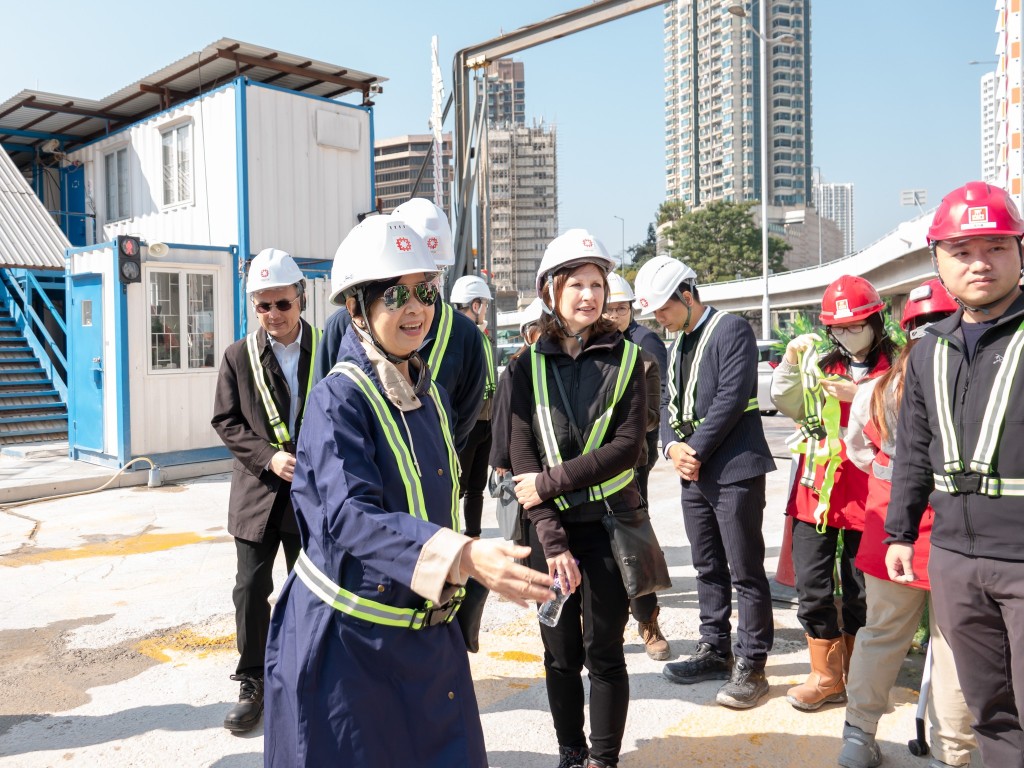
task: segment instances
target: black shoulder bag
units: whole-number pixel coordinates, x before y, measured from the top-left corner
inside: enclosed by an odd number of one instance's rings
[[[612,551],[629,599],[666,589],[672,586],[666,559],[655,534],[646,505],[641,495],[641,506],[636,509],[623,512],[614,512],[607,499],[603,500],[607,512],[602,521],[610,537]],[[581,448],[586,444],[578,427],[557,368],[552,366],[555,380],[573,434]]]

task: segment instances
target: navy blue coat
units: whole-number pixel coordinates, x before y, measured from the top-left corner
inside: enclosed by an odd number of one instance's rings
[[[453,311],[454,315],[450,339],[439,369],[430,371],[434,381],[446,391],[451,403],[450,415],[453,423],[453,436],[457,452],[462,453],[482,407],[486,376],[486,364],[479,331],[473,321],[458,311]],[[342,307],[327,319],[315,363],[314,384],[324,378],[337,361],[342,340],[351,322],[351,318],[346,308]],[[435,306],[434,318],[420,350],[421,355],[425,360],[430,356],[441,319],[440,300]]]
[[[487,766],[487,759],[466,649],[457,622],[416,630],[385,626],[350,617],[319,600],[293,572],[287,579],[272,618],[265,665],[266,717],[265,766],[424,766]],[[416,519],[409,513],[402,476],[382,428],[367,398],[346,375],[331,375],[310,394],[298,450],[292,496],[304,552],[325,576],[360,597],[404,608],[421,608],[425,601],[409,588],[424,543],[442,527],[452,526],[452,484],[437,412],[445,406],[424,395],[421,408],[404,413],[408,433],[395,406],[386,404],[418,460],[429,520]],[[353,361],[380,385],[353,330],[343,340],[338,359]]]

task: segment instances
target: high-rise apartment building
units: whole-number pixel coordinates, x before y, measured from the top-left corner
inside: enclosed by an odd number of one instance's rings
[[[518,125],[505,127],[491,126],[486,131],[485,167],[481,176],[480,199],[483,227],[483,243],[487,252],[481,263],[489,265],[498,308],[502,310],[516,310],[520,298],[535,296],[536,272],[546,247],[558,234],[556,143],[557,132],[554,126],[535,122],[532,126]]]
[[[990,183],[995,183],[996,175],[996,72],[989,72],[982,76],[980,80],[981,155],[981,179]]]
[[[761,2],[766,0],[745,0],[746,19],[729,14],[722,0],[674,0],[665,5],[666,169],[666,197],[681,200],[691,208],[718,199],[740,201],[761,199],[761,140],[760,40],[747,26],[759,27]],[[807,204],[811,185],[812,148],[811,141],[810,0],[772,0],[767,9],[767,28],[761,31],[769,40],[789,34],[790,41],[771,43],[767,56],[768,110],[768,186],[771,205],[788,206]]]
[[[855,248],[854,235],[854,185],[850,183],[818,183],[814,189],[814,202],[816,210],[820,216],[836,223],[842,233],[843,249],[843,256],[853,253]]]
[[[487,121],[492,126],[525,125],[525,75],[523,63],[506,57],[490,63],[487,68],[486,75],[480,82],[480,87],[487,87]]]
[[[994,86],[995,144],[995,166],[994,183],[1010,192],[1018,207],[1022,207],[1022,187],[1024,183],[1024,168],[1022,164],[1022,133],[1024,129],[1024,114],[1022,104],[1022,54],[1021,50],[1022,30],[1022,14],[1019,0],[996,0],[995,7],[997,19],[995,53],[998,59]]]
[[[433,201],[435,197],[434,176],[434,163],[430,161],[422,168],[434,136],[427,134],[421,134],[379,139],[374,142],[374,173],[376,198],[381,203],[381,213],[390,213],[396,207],[413,197],[423,197]],[[442,139],[442,207],[450,219],[451,215],[451,191],[453,179],[452,156],[453,150],[451,133],[444,133]],[[412,186],[419,175],[420,180],[414,193]]]

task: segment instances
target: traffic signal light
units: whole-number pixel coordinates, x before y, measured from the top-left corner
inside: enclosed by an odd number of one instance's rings
[[[118,260],[118,272],[120,281],[125,284],[141,282],[141,256],[140,239],[135,236],[118,235],[116,239],[116,245]]]

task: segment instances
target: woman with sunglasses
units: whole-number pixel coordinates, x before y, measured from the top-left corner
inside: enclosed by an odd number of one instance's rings
[[[511,384],[510,456],[517,497],[528,515],[532,565],[549,573],[569,595],[555,626],[541,625],[548,698],[558,744],[559,768],[604,768],[617,765],[629,702],[629,686],[622,640],[629,613],[629,601],[602,521],[609,508],[616,511],[636,510],[642,502],[634,474],[645,438],[647,399],[644,371],[637,346],[625,340],[613,322],[602,316],[608,297],[607,273],[615,266],[602,244],[584,229],[572,229],[549,243],[538,269],[537,290],[544,303],[539,338],[528,353],[514,362]],[[584,685],[580,674],[586,665],[590,682],[590,745],[584,732]]]
[[[276,606],[267,645],[265,765],[276,766],[487,766],[487,759],[464,639],[455,618],[469,576],[520,605],[546,599],[551,578],[510,560],[528,555],[529,549],[494,540],[473,540],[458,533],[458,466],[446,409],[448,401],[417,352],[433,316],[437,289],[434,263],[422,239],[408,226],[392,217],[376,216],[358,225],[339,247],[332,272],[332,303],[344,302],[352,318],[333,370],[311,393],[297,455],[293,493],[302,550]]]
[[[867,611],[863,575],[854,563],[864,525],[864,506],[867,495],[867,475],[847,458],[845,444],[850,407],[859,385],[887,371],[896,355],[896,346],[885,333],[882,299],[871,283],[859,276],[842,276],[825,288],[819,317],[831,346],[819,361],[814,346],[822,339],[814,332],[796,337],[787,346],[783,360],[773,373],[772,400],[782,413],[797,421],[800,429],[792,441],[799,445],[796,479],[786,510],[791,517],[792,557],[798,595],[798,618],[805,631],[812,671],[805,682],[788,690],[787,699],[797,710],[814,711],[826,703],[846,702],[845,678],[856,635],[865,622]],[[841,533],[842,551],[838,569],[843,592],[841,625],[835,602],[836,553]]]
[[[964,701],[951,651],[930,610],[930,585],[927,574],[934,509],[928,506],[921,521],[913,565],[915,577],[911,582],[890,581],[886,565],[885,522],[892,486],[892,465],[895,457],[896,427],[909,354],[929,326],[955,312],[958,306],[937,277],[910,291],[900,325],[910,336],[899,357],[885,374],[860,386],[852,404],[847,445],[849,459],[868,474],[868,493],[865,508],[865,525],[855,564],[864,574],[867,599],[867,621],[858,634],[858,640],[850,662],[847,706],[839,764],[845,768],[875,768],[883,760],[875,736],[881,716],[889,710],[890,690],[895,683],[926,608],[931,629],[930,646],[932,667],[927,716],[931,727],[928,742],[934,758],[927,768],[970,765],[975,740],[971,731],[971,716]]]

